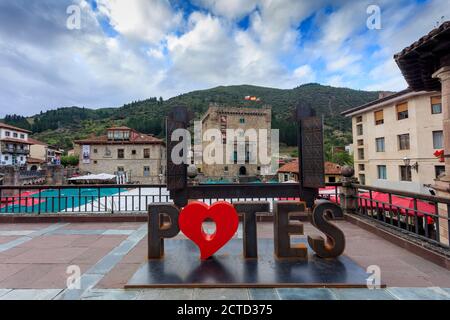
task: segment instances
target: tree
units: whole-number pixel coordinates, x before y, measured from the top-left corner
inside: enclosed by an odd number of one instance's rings
[[[63,156],[61,159],[61,163],[64,167],[73,166],[75,166],[74,167],[79,165],[79,157],[74,155],[69,155],[71,156]]]

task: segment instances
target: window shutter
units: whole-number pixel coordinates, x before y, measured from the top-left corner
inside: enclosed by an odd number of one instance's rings
[[[397,113],[408,111],[408,103],[406,102],[404,103],[398,104],[397,107]]]
[[[379,110],[381,111],[376,111],[375,114],[375,120],[376,122],[384,120],[384,115],[383,110]]]
[[[437,96],[435,97],[431,97],[431,103],[432,105],[441,104],[441,96]]]

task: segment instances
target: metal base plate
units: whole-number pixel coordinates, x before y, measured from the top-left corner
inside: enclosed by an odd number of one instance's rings
[[[259,259],[244,259],[242,253],[243,247],[242,240],[232,240],[213,257],[206,261],[200,261],[198,248],[190,240],[165,240],[165,259],[159,260],[151,260],[142,265],[129,281],[124,288],[257,288],[295,287],[362,288],[367,287],[368,274],[352,260],[345,255],[335,259],[322,259],[314,255],[313,251],[309,249],[308,260],[288,259],[278,259],[274,256],[273,240],[267,239],[258,239]],[[296,243],[307,243],[305,239],[297,239]]]

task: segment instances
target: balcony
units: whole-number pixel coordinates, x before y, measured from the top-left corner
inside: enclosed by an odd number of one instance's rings
[[[2,146],[1,148],[1,152],[4,153],[14,154],[25,155],[29,155],[30,152],[29,149],[13,148],[6,146]]]

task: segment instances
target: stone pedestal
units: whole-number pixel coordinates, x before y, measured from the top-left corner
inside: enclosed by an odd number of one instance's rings
[[[340,195],[340,204],[345,214],[355,214],[358,208],[358,201],[357,197],[358,193],[358,189],[353,186],[358,183],[358,179],[354,177],[354,169],[350,167],[344,167],[342,170],[342,176],[341,180],[342,184]]]

